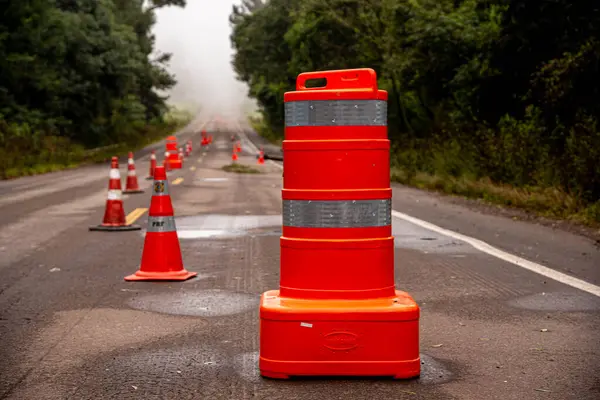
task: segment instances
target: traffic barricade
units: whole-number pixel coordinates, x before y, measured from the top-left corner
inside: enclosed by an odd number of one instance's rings
[[[387,136],[387,92],[378,89],[375,72],[370,68],[306,73],[298,75],[296,91],[285,93],[285,137],[283,148],[284,175],[282,193],[283,223],[281,240],[280,288],[262,294],[260,308],[260,371],[263,376],[281,378],[297,375],[371,375],[407,378],[418,376],[420,372],[419,341],[419,307],[408,293],[396,290],[394,280],[394,239],[392,233],[389,143]],[[306,81],[325,78],[326,85],[319,88],[306,88]]]

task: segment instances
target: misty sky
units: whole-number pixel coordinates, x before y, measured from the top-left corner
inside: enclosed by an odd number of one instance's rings
[[[237,113],[249,108],[249,101],[246,97],[247,89],[245,84],[237,81],[230,63],[233,52],[229,38],[231,31],[228,18],[234,4],[239,4],[237,0],[189,0],[186,8],[166,7],[158,10],[154,32],[156,36],[156,46],[159,51],[174,53],[168,69],[177,76],[178,85],[170,91],[170,102],[196,108],[200,107],[203,112]]]

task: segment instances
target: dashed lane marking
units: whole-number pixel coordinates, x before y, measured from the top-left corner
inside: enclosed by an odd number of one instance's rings
[[[175,179],[172,183],[172,185],[178,185],[182,182],[183,182],[184,179],[181,177],[179,177]]]
[[[126,224],[128,225],[132,224],[144,214],[148,209],[146,208],[137,208],[134,210],[126,216]]]
[[[190,166],[190,171],[194,171],[197,169],[195,168],[197,167],[193,166],[191,168]]]

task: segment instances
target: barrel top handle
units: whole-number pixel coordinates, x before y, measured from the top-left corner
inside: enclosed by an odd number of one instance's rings
[[[358,69],[337,70],[310,72],[302,73],[298,75],[296,83],[296,91],[317,90],[333,90],[356,89],[363,89],[375,91],[378,89],[376,72],[370,68],[362,68]],[[316,87],[306,87],[307,80],[326,79],[326,86]]]

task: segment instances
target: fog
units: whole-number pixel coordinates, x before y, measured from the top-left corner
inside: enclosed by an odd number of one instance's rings
[[[231,64],[233,52],[229,37],[231,30],[229,19],[233,4],[238,4],[240,1],[228,0],[188,0],[186,8],[166,7],[157,10],[157,22],[154,29],[157,51],[173,53],[168,70],[175,75],[179,83],[169,91],[171,104],[189,109],[194,112],[242,115],[253,109],[253,103],[247,97],[247,88],[245,84],[236,80]]]

